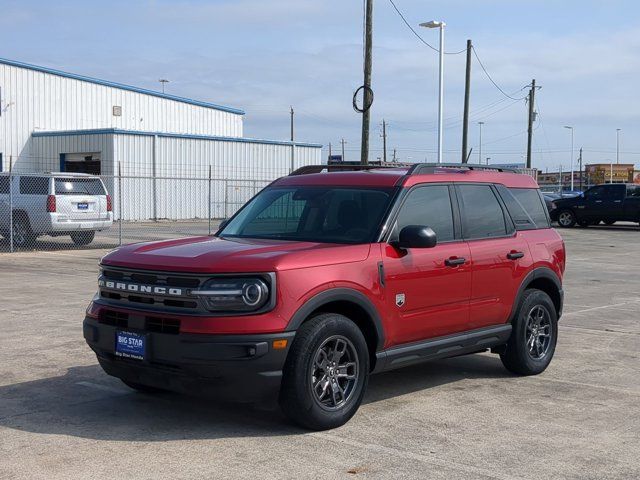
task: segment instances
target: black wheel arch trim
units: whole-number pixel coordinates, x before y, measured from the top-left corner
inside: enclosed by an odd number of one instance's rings
[[[308,300],[298,309],[289,322],[286,331],[296,331],[308,317],[315,311],[328,304],[335,302],[348,302],[354,304],[364,310],[372,321],[377,335],[377,351],[382,349],[385,341],[384,330],[379,312],[369,298],[362,293],[354,289],[348,288],[331,288],[317,294]]]
[[[509,323],[512,323],[516,316],[524,293],[533,281],[540,279],[550,280],[555,286],[558,291],[559,297],[559,305],[557,305],[557,317],[559,321],[562,314],[563,307],[564,293],[561,280],[553,270],[547,267],[537,267],[531,271],[526,275],[519,288],[515,299],[509,319]]]

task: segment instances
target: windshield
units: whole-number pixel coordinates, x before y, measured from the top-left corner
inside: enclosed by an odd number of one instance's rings
[[[328,243],[370,243],[374,240],[384,216],[390,204],[394,188],[356,188],[301,186],[282,188],[268,188],[262,191],[243,208],[220,232],[219,237],[259,238]]]

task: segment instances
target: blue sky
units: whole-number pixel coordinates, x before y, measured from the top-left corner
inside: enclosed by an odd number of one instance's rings
[[[0,56],[142,87],[159,89],[158,78],[169,78],[167,92],[246,109],[245,134],[250,137],[285,139],[289,136],[289,105],[296,109],[296,139],[337,145],[345,137],[347,159],[359,159],[360,117],[351,107],[351,94],[362,82],[362,0],[296,0],[75,1],[39,2],[3,0]],[[637,89],[640,67],[640,6],[635,1],[526,1],[394,0],[412,25],[435,18],[446,21],[446,51],[459,51],[470,37],[487,70],[502,88],[516,97],[524,96],[524,88],[534,77],[542,88],[537,94],[539,115],[534,138],[534,165],[544,169],[569,168],[570,136],[564,125],[575,126],[575,150],[583,146],[585,163],[615,160],[616,128],[621,128],[621,161],[640,164],[640,100]],[[372,157],[381,156],[380,121],[388,121],[388,149],[397,148],[399,160],[435,161],[437,105],[437,54],[418,42],[395,13],[388,0],[375,0],[373,82],[375,101],[372,111]],[[526,102],[507,99],[491,84],[473,60],[470,140],[473,161],[478,159],[478,121],[484,121],[482,157],[505,163],[522,161],[526,146]],[[464,54],[445,57],[445,161],[459,161],[465,59]],[[438,43],[435,29],[420,32],[433,46]]]

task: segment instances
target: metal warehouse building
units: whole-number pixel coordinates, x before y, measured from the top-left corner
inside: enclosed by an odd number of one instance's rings
[[[0,59],[0,170],[32,173],[52,171],[84,172],[102,176],[116,204],[122,198],[122,218],[130,220],[203,218],[210,212],[219,219],[230,214],[228,205],[240,204],[267,182],[300,166],[321,162],[321,144],[252,139],[243,137],[243,110],[194,100],[8,60]],[[208,194],[212,208],[201,201]]]

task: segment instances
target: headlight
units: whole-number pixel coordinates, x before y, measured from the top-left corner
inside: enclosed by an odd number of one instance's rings
[[[217,312],[225,311],[242,312],[250,312],[257,311],[266,306],[271,297],[271,291],[266,279],[251,277],[244,278],[224,277],[207,280],[200,289],[190,292],[202,299],[207,309]]]

